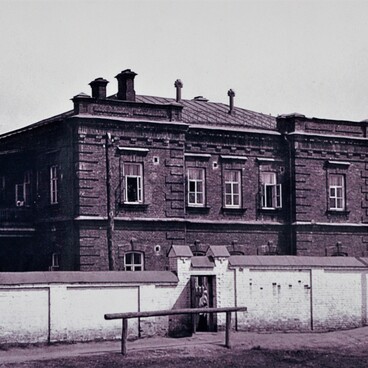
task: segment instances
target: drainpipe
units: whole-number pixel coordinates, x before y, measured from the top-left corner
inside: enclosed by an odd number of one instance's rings
[[[105,152],[106,158],[106,190],[107,204],[106,202],[107,208],[107,239],[108,255],[108,259],[109,271],[115,270],[115,259],[113,247],[113,242],[114,220],[114,213],[112,200],[111,193],[112,193],[111,186],[111,181],[112,175],[110,163],[109,151],[112,146],[112,142],[111,133],[107,133],[106,136]]]
[[[313,281],[312,283],[313,275],[313,271],[314,270],[310,269],[310,325],[312,332],[314,329],[313,312]]]
[[[236,307],[238,306],[237,297],[237,281],[236,268],[234,268],[234,306]],[[238,331],[238,312],[235,312],[235,330]]]
[[[289,186],[289,191],[291,195],[289,197],[289,216],[288,220],[289,232],[289,253],[291,254],[295,254],[296,256],[296,247],[295,243],[293,226],[292,226],[294,214],[294,197],[295,193],[292,189],[293,185],[292,162],[292,152],[291,143],[286,134],[283,137],[287,145],[288,149],[288,156]]]

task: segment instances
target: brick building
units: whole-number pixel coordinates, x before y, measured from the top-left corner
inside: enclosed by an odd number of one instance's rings
[[[175,81],[176,99],[136,95],[134,88],[135,73],[127,69],[116,76],[118,83],[118,94],[106,97],[107,80],[99,78],[91,82],[92,95],[79,94],[73,98],[74,110],[0,136],[0,271],[59,270],[165,270],[169,264],[167,255],[171,245],[190,245],[194,255],[204,254],[209,245],[226,245],[230,254],[337,255],[364,256],[368,254],[368,155],[367,121],[357,122],[308,118],[299,114],[283,115],[275,117],[239,108],[234,105],[234,91],[228,90],[229,104],[213,103],[200,96],[190,100],[181,99],[181,80]]]

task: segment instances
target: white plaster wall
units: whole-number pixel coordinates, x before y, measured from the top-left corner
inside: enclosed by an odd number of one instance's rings
[[[88,340],[104,338],[105,339],[117,338],[121,337],[121,328],[122,324],[121,320],[104,320],[104,314],[109,313],[113,313],[134,312],[138,311],[138,287],[110,286],[109,285],[103,286],[71,286],[67,288],[67,302],[65,313],[66,319],[68,322],[68,326],[67,330],[68,340]],[[137,320],[133,319],[128,321],[128,336],[138,336]]]
[[[49,319],[48,314],[48,306],[49,296],[47,288],[34,288],[30,287],[24,288],[15,287],[13,288],[6,288],[0,289],[0,343],[20,343],[33,341],[44,342],[48,342],[48,333],[49,329],[48,324]]]
[[[313,316],[313,323],[314,329],[340,329],[358,327],[362,325],[362,293],[361,272],[314,269],[316,270],[312,270]]]
[[[269,330],[273,329],[280,330],[308,330],[311,324],[310,295],[309,285],[310,279],[309,271],[287,270],[267,270],[245,269],[241,270],[237,269],[236,280],[237,278],[237,306],[247,306],[247,312],[238,312],[238,329],[244,329]]]
[[[178,259],[177,268],[179,280],[178,285],[145,283],[137,284],[60,284],[0,286],[0,343],[67,341],[121,338],[121,320],[105,321],[104,314],[111,313],[158,310],[190,307],[189,283],[191,275],[206,275],[216,276],[216,295],[217,307],[236,306],[247,306],[248,312],[239,312],[232,317],[239,329],[254,330],[308,330],[312,327],[316,330],[320,330],[357,327],[367,323],[368,315],[368,276],[365,270],[329,269],[304,269],[300,270],[291,268],[241,268],[229,269],[227,259],[215,259],[216,268],[212,269],[192,269],[190,259]],[[129,329],[128,333],[130,337],[164,334],[171,328],[179,330],[185,325],[182,318],[160,317],[128,320]],[[220,329],[225,323],[225,314],[219,314],[217,320]]]
[[[165,310],[172,309],[175,299],[176,286],[158,285],[151,284],[140,286],[140,311]],[[165,335],[168,330],[168,324],[169,318],[167,315],[162,317],[156,317],[142,318],[139,320],[141,337],[144,337],[156,335]]]

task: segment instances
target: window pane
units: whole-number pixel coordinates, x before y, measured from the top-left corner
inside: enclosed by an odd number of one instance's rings
[[[203,191],[203,183],[201,182],[197,182],[197,191],[202,193]]]
[[[189,193],[189,203],[195,203],[195,193]]]
[[[134,264],[140,264],[141,262],[141,254],[137,253],[134,253]]]
[[[125,255],[126,264],[132,264],[132,255],[133,254],[129,253]]]
[[[189,169],[188,171],[188,175],[189,179],[198,180],[202,180],[203,178],[203,169]]]
[[[261,175],[261,182],[264,184],[276,184],[276,174],[271,172],[262,172]]]
[[[265,199],[266,207],[271,208],[273,208],[273,189],[275,187],[271,186],[266,186],[265,191]]]
[[[127,180],[127,201],[130,202],[137,202],[138,200],[138,182],[137,178],[132,177],[128,177]]]
[[[231,195],[226,195],[225,198],[225,204],[227,205],[231,205],[232,204],[231,201]]]
[[[330,175],[330,185],[337,186],[342,186],[343,184],[343,175]]]
[[[240,196],[236,194],[235,196],[234,194],[234,203],[233,204],[237,206],[240,204],[239,200]]]
[[[227,184],[229,183],[225,184],[225,193],[231,193],[231,184]]]
[[[340,198],[339,197],[336,201],[336,208],[342,209],[341,208],[343,207],[342,203],[342,199]]]
[[[203,194],[201,193],[197,193],[197,202],[195,203],[200,204],[204,203],[203,202]]]

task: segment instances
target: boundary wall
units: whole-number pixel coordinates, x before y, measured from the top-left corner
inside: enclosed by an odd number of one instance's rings
[[[188,246],[173,246],[169,254],[171,271],[114,272],[54,272],[0,273],[0,344],[98,340],[97,339],[121,339],[121,320],[104,321],[104,313],[132,312],[191,307],[191,276],[211,276],[215,283],[214,294],[214,307],[246,306],[248,311],[233,314],[233,326],[240,330],[316,331],[354,328],[367,325],[368,313],[368,258],[340,257],[253,256],[230,256],[224,246],[210,246],[205,257],[193,257]],[[161,317],[134,319],[129,322],[128,337],[135,338],[169,333],[174,335],[191,329],[191,317]],[[225,324],[225,316],[218,314],[217,325],[220,330]]]

